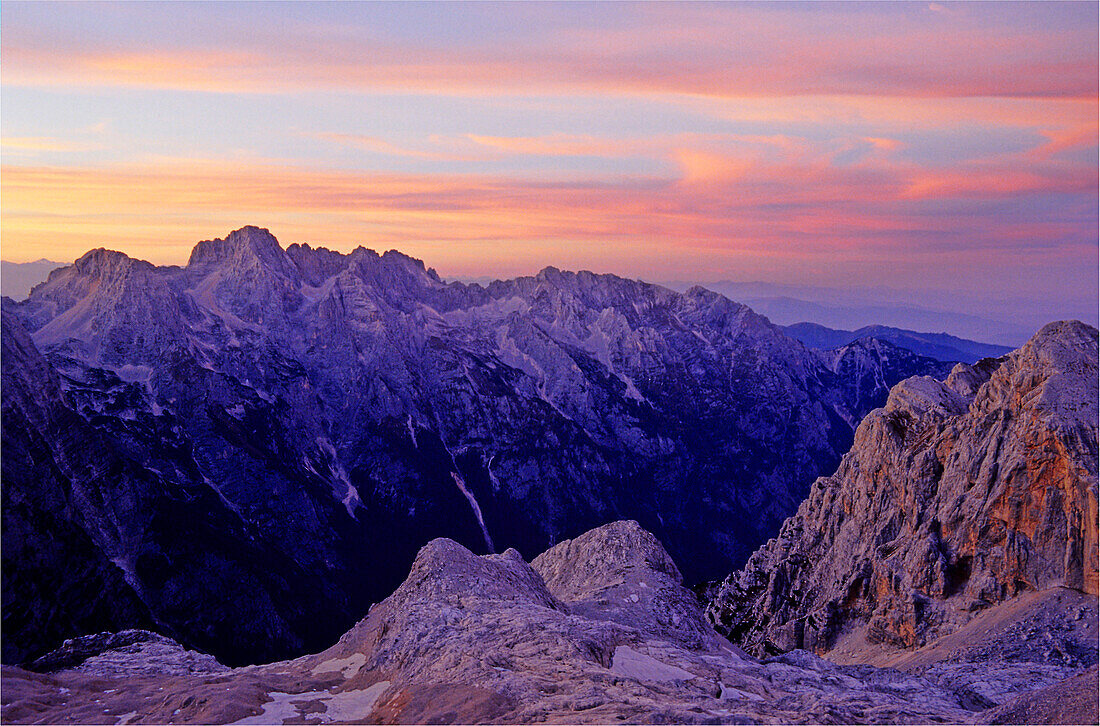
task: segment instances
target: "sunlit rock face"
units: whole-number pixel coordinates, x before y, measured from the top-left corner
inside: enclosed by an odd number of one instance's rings
[[[1097,330],[1077,321],[1048,324],[1020,349],[1004,357],[956,367],[943,383],[928,377],[911,378],[893,387],[885,406],[868,414],[856,431],[854,444],[834,475],[817,480],[805,502],[772,539],[714,591],[708,613],[719,629],[754,653],[802,648],[828,653],[853,628],[863,628],[869,641],[912,649],[959,628],[982,611],[1023,593],[1065,588],[1093,595],[1097,594]]]
[[[115,252],[96,250],[53,274],[22,303],[4,302],[4,660],[30,658],[72,636],[109,628],[152,627],[236,665],[324,648],[400,582],[422,544],[445,536],[479,553],[515,548],[526,557],[608,521],[632,517],[664,543],[687,582],[719,578],[738,565],[795,510],[816,477],[833,471],[852,440],[852,427],[900,373],[897,355],[862,355],[850,366],[808,350],[744,306],[697,287],[682,295],[657,286],[610,276],[545,269],[536,276],[481,285],[447,284],[417,259],[360,248],[346,255],[298,244],[283,249],[268,231],[249,226],[220,239],[198,243],[185,267],[156,267]],[[80,580],[98,595],[87,598],[49,583]],[[938,372],[916,356],[903,375]],[[88,562],[68,573],[63,561],[78,550]]]

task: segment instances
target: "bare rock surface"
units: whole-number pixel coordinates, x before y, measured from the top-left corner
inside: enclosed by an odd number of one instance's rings
[[[1095,666],[1088,671],[1062,682],[1025,693],[985,714],[982,722],[992,724],[1093,724],[1100,723],[1100,700],[1097,696],[1098,671]]]
[[[67,640],[62,647],[37,659],[31,666],[35,671],[46,672],[62,670],[74,670],[91,675],[110,676],[204,674],[219,673],[229,670],[212,656],[187,649],[169,638],[145,630],[127,630],[117,633],[103,633]]]
[[[999,359],[957,366],[944,383],[928,377],[911,378],[894,387],[884,408],[871,412],[858,427],[853,446],[834,475],[817,480],[808,498],[780,532],[714,591],[707,613],[719,630],[757,655],[800,647],[827,654],[855,630],[870,644],[912,650],[959,629],[983,611],[1022,594],[1064,587],[1095,597],[1097,590],[1097,330],[1076,321],[1047,324],[1023,348]],[[1054,667],[1071,665],[1040,658],[1038,662]]]
[[[841,666],[800,650],[759,662],[713,635],[700,641],[658,621],[659,607],[627,597],[619,608],[596,607],[586,616],[584,603],[621,587],[665,587],[668,600],[688,606],[692,596],[678,584],[662,548],[634,523],[620,522],[559,545],[538,563],[553,585],[514,551],[479,557],[451,540],[437,539],[421,549],[405,582],[333,646],[322,653],[294,660],[205,674],[143,674],[122,668],[114,675],[69,669],[43,675],[5,666],[3,673],[3,719],[10,723],[327,723],[370,722],[399,723],[968,723],[982,715],[963,706],[954,692],[918,675],[861,664]],[[605,558],[607,583],[591,565]],[[570,568],[565,552],[583,566]],[[703,622],[697,606],[691,620]]]
[[[649,636],[666,639],[688,648],[696,649],[714,647],[721,639],[702,615],[696,598],[683,588],[680,572],[657,539],[632,520],[610,524],[590,531],[573,540],[561,542],[534,559],[531,565],[543,578],[551,592],[575,613],[593,619],[627,623]]]

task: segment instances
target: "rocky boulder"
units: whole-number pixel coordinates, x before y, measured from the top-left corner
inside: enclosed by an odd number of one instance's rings
[[[684,589],[680,572],[660,543],[634,521],[620,521],[594,529],[575,539],[561,542],[534,559],[530,565],[541,575],[553,595],[569,606],[570,611],[588,618],[629,624],[648,636],[666,639],[688,648],[699,649],[716,647],[718,639],[713,629],[702,615],[696,598]]]

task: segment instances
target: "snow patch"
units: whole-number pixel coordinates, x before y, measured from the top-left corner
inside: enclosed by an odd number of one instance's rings
[[[362,653],[356,653],[346,658],[338,659],[330,659],[314,667],[311,672],[314,676],[322,673],[339,671],[345,679],[350,678],[358,672],[366,662],[366,656]]]
[[[343,484],[343,490],[334,487],[335,492],[342,497],[341,501],[350,516],[356,518],[355,509],[361,505],[361,499],[357,489],[351,482],[343,466],[331,441],[324,437],[317,437],[316,442],[321,451],[328,456],[330,470],[334,473],[338,483]],[[307,460],[306,465],[312,470],[314,469]]]
[[[308,718],[310,723],[363,722],[369,718],[379,698],[390,687],[390,681],[384,680],[375,683],[365,689],[343,691],[338,693],[330,693],[326,691],[312,691],[301,693],[270,692],[266,695],[273,700],[262,705],[263,710],[260,714],[235,721],[233,726],[244,726],[252,724],[280,724],[287,720]],[[318,700],[326,709],[323,713],[305,713],[305,705]]]
[[[728,687],[721,681],[719,681],[720,691],[719,700],[747,700],[760,701],[765,700],[760,696],[753,693],[746,692],[736,688]]]
[[[466,486],[464,479],[456,472],[451,471],[451,474],[455,484],[468,501],[479,524],[483,534],[485,542],[490,553],[495,553],[495,548],[484,521],[480,507],[476,499]]]
[[[694,674],[681,668],[664,663],[628,647],[620,645],[616,647],[612,659],[611,671],[620,675],[642,681],[669,682],[690,680],[696,677]]]

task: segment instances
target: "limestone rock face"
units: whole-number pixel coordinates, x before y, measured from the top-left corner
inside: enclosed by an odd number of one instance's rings
[[[713,593],[707,614],[720,630],[755,653],[803,648],[826,653],[845,630],[866,625],[868,640],[912,649],[961,626],[982,610],[1022,593],[1061,587],[1097,594],[1097,330],[1076,321],[1046,325],[1022,348],[1002,358],[957,366],[943,384],[929,377],[908,379],[894,387],[884,408],[871,412],[858,427],[853,446],[834,475],[817,480],[808,498],[773,539],[753,555],[743,570],[733,573]]]

